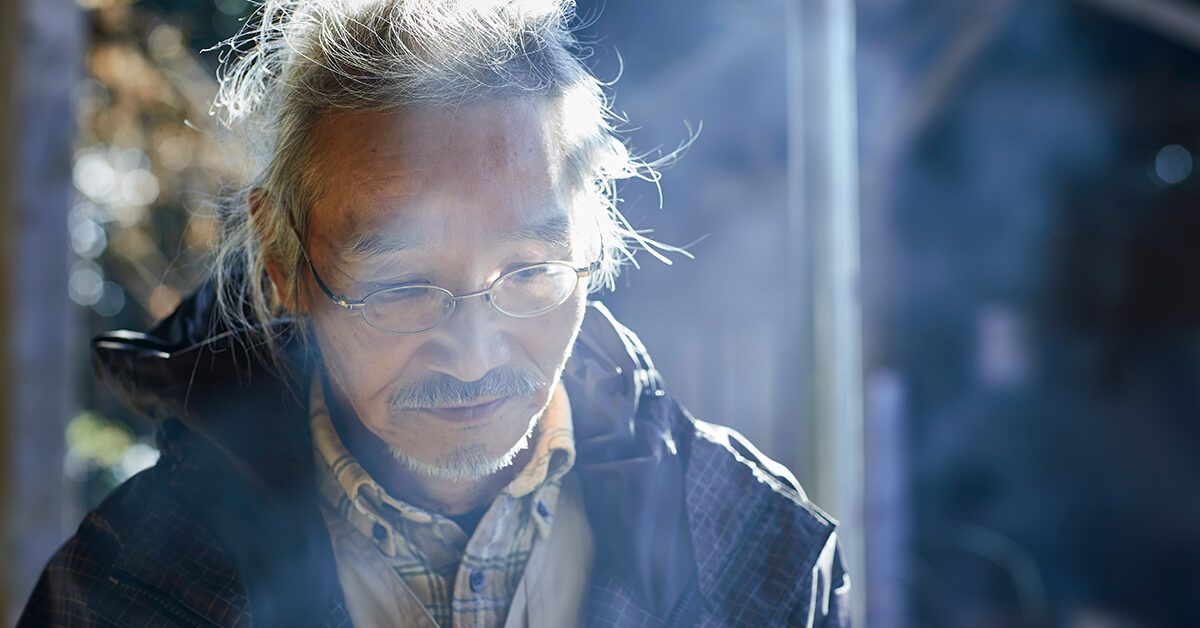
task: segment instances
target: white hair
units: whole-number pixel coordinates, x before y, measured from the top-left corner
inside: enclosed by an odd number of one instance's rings
[[[412,105],[452,106],[489,99],[544,98],[557,104],[566,189],[570,191],[572,208],[584,219],[577,221],[586,232],[584,254],[600,261],[600,271],[593,275],[590,289],[612,288],[622,262],[631,261],[634,249],[643,248],[663,260],[659,249],[674,249],[639,235],[616,209],[615,182],[635,176],[657,182],[656,166],[634,158],[614,132],[612,115],[602,85],[583,65],[569,23],[574,16],[573,0],[265,0],[240,34],[223,44],[219,71],[220,89],[213,108],[223,124],[250,147],[253,171],[247,186],[223,202],[223,235],[216,252],[217,310],[231,328],[266,328],[284,306],[297,310],[301,248],[294,231],[305,233],[308,209],[319,182],[310,167],[313,129],[322,117],[333,112],[389,111]],[[284,285],[273,286],[266,272],[267,259],[291,273]],[[278,338],[266,333],[264,343],[276,350]],[[251,199],[261,204],[251,216]]]

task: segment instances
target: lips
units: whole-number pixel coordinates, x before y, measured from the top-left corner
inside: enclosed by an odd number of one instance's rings
[[[496,415],[499,410],[511,397],[502,397],[494,400],[470,406],[440,407],[425,408],[423,411],[448,421],[459,423],[475,423],[489,419]]]

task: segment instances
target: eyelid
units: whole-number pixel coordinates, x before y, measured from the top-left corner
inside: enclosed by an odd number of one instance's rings
[[[415,279],[397,282],[371,282],[364,284],[365,291],[369,294],[396,288],[416,286],[429,286],[438,287],[437,284],[426,279]],[[550,262],[571,264],[573,262],[568,259],[542,259],[544,260],[514,262],[504,267],[498,275],[501,276],[528,267],[540,265]]]
[[[501,271],[501,275],[523,268],[540,264],[545,262],[529,261],[523,261],[521,262],[515,262],[508,265]]]
[[[374,282],[368,283],[365,287],[368,293],[373,293],[391,289],[416,286],[433,286],[434,284],[427,280],[419,279],[417,280],[409,280],[398,282],[392,282],[384,283]]]
[[[513,269],[530,266],[534,266],[549,263],[558,263],[573,264],[573,260],[569,259],[561,259],[553,257],[542,259],[518,262],[509,265],[508,268]]]
[[[499,275],[501,276],[527,268],[549,263],[562,263],[571,264],[570,260],[547,259],[539,261],[523,262],[511,264],[501,271]]]

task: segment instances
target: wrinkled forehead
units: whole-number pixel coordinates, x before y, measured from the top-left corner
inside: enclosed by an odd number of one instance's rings
[[[403,250],[445,240],[476,244],[526,236],[564,240],[571,222],[561,187],[561,165],[553,106],[541,100],[523,100],[481,103],[454,107],[413,108],[400,111],[330,116],[320,122],[313,135],[314,156],[310,177],[318,191],[309,220],[309,236],[324,240],[339,253],[357,255]]]

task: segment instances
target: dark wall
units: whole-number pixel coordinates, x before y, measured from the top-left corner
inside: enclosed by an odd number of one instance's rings
[[[1200,50],[1081,3],[960,3],[864,2],[860,30],[865,198],[889,253],[873,259],[876,337],[869,368],[897,372],[905,383],[914,478],[915,535],[909,576],[913,619],[932,626],[1191,626],[1200,621],[1200,511],[1194,499],[1200,484],[1200,284],[1193,273],[1200,265],[1200,176],[1191,171],[1190,155],[1200,155]]]

